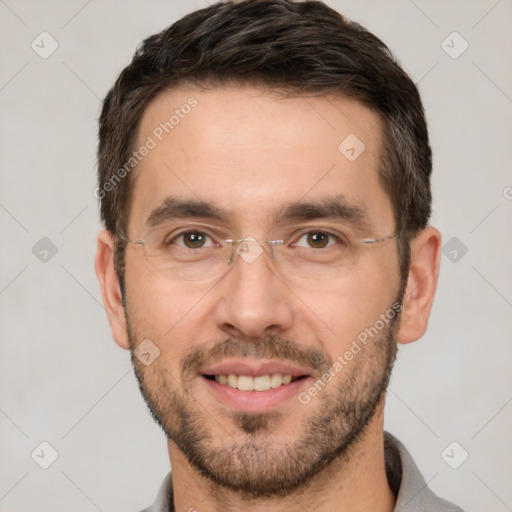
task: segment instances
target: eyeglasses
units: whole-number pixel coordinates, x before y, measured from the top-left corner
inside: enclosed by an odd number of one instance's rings
[[[220,277],[231,269],[239,257],[247,264],[253,264],[265,251],[283,277],[314,280],[328,280],[340,276],[357,262],[365,249],[396,238],[396,234],[377,238],[357,239],[347,227],[339,226],[326,228],[307,225],[282,227],[276,240],[258,240],[251,236],[241,239],[229,238],[230,233],[222,227],[196,222],[169,222],[148,230],[143,239],[131,240],[121,236],[124,242],[135,245],[141,245],[148,265],[160,276],[182,281],[204,281]]]

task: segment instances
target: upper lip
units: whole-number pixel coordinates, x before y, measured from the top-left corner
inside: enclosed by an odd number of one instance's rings
[[[230,374],[252,376],[253,377],[276,374],[289,375],[296,377],[311,375],[309,371],[289,363],[273,360],[268,361],[256,360],[252,362],[236,360],[227,360],[217,364],[209,366],[201,372],[204,375],[228,375]]]

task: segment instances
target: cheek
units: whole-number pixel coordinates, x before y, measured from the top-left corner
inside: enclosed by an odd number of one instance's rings
[[[357,269],[349,276],[340,281],[330,289],[309,297],[301,297],[308,308],[314,312],[314,316],[306,309],[303,313],[313,321],[326,336],[320,336],[326,340],[330,339],[336,353],[340,352],[352,342],[364,329],[374,325],[381,315],[386,313],[397,296],[400,284],[396,268],[396,261],[386,261],[387,257],[376,264],[376,257],[371,265],[366,265]]]
[[[137,338],[136,343],[147,337],[157,344],[162,353],[176,359],[178,355],[183,354],[190,346],[191,340],[199,339],[199,331],[203,332],[206,327],[205,322],[205,309],[209,292],[214,288],[215,283],[174,283],[161,277],[156,276],[148,269],[141,265],[127,263],[126,283],[127,287],[127,303],[130,323],[133,331]]]

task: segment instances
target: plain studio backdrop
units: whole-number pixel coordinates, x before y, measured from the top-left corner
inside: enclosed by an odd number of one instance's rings
[[[97,124],[102,99],[142,39],[164,28],[190,11],[208,6],[208,1],[46,1],[0,0],[1,175],[0,204],[1,241],[0,304],[1,310],[0,405],[0,509],[4,512],[39,511],[136,511],[150,504],[169,468],[165,437],[149,416],[133,374],[128,352],[119,349],[112,339],[93,267],[99,218],[95,197]],[[427,333],[420,341],[401,348],[387,398],[386,429],[401,439],[412,454],[432,490],[472,512],[512,510],[511,466],[512,396],[511,375],[511,222],[512,200],[511,151],[512,98],[510,1],[330,1],[329,5],[381,37],[420,88],[427,114],[434,157],[434,211],[432,223],[443,232],[443,257],[438,291]]]

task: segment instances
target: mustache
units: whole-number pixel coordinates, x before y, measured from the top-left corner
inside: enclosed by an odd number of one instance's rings
[[[228,357],[248,357],[292,362],[313,370],[322,375],[332,366],[333,362],[328,354],[323,352],[316,348],[302,347],[295,341],[285,339],[275,335],[268,335],[262,338],[256,338],[230,337],[209,348],[199,346],[191,348],[183,358],[180,364],[182,376],[186,380],[193,378],[198,374],[202,373],[207,364],[214,363]]]

